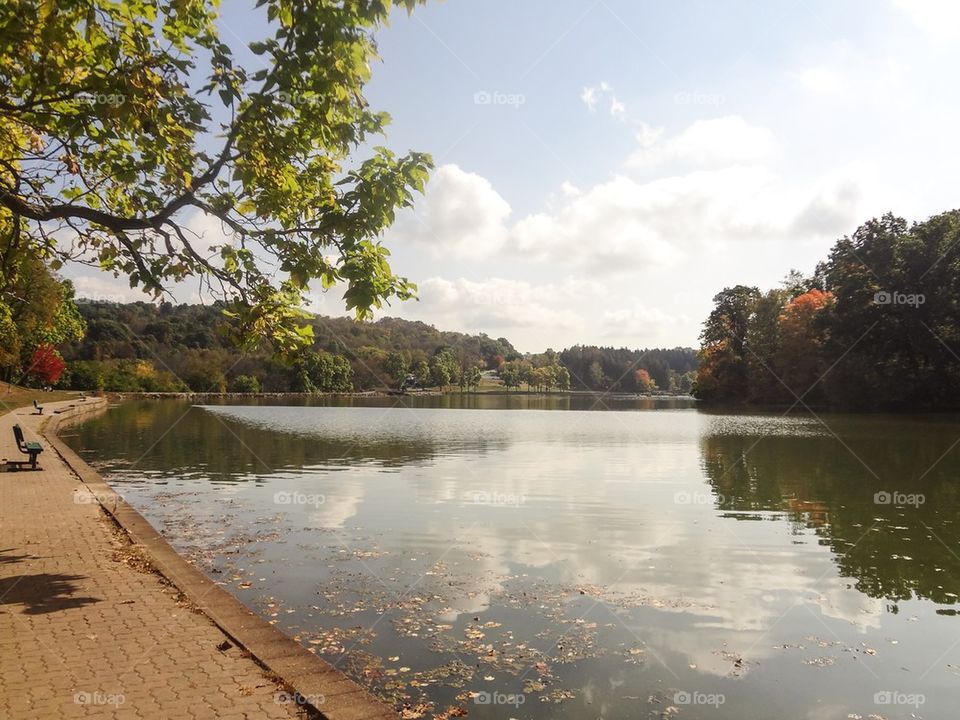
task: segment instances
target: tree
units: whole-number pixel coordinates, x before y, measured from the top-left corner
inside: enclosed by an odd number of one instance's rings
[[[97,361],[76,361],[71,366],[70,388],[78,390],[99,391],[105,389],[106,383],[106,376],[104,364]]]
[[[635,371],[635,382],[637,387],[637,391],[643,393],[650,393],[657,390],[657,384],[652,379],[648,371],[642,368]]]
[[[324,392],[348,392],[352,390],[352,380],[353,368],[348,360],[344,356],[330,354],[322,351],[318,352],[308,350],[302,351],[295,365],[297,382],[300,391],[309,393]]]
[[[18,363],[21,349],[21,343],[17,326],[13,319],[11,309],[7,304],[0,302],[0,369],[13,367]]]
[[[758,288],[739,285],[723,290],[714,297],[715,306],[706,321],[701,336],[701,363],[697,379],[698,398],[722,401],[744,400],[747,396],[749,371],[747,345],[747,337],[751,320],[760,296]]]
[[[821,329],[817,325],[817,319],[832,300],[831,294],[814,289],[796,297],[787,304],[779,318],[780,339],[776,354],[780,378],[790,391],[790,402],[798,398],[806,404],[821,397],[819,381],[824,370],[822,352],[823,338]]]
[[[446,365],[438,362],[431,362],[429,378],[429,383],[431,386],[438,387],[443,391],[452,380],[449,369]]]
[[[782,357],[779,353],[781,338],[780,318],[784,308],[791,296],[789,290],[773,289],[762,294],[757,300],[747,333],[747,351],[746,362],[748,371],[749,399],[770,402],[783,401],[788,399],[789,394],[781,382],[782,368],[780,362]]]
[[[482,371],[480,367],[475,365],[468,369],[466,374],[467,380],[466,385],[468,390],[476,390],[478,387],[482,379]]]
[[[261,392],[261,385],[259,379],[254,376],[248,375],[237,375],[229,382],[229,391],[235,393],[257,393]]]
[[[390,351],[387,356],[384,362],[384,369],[391,377],[397,387],[401,385],[407,376],[410,366],[409,354],[397,351]]]
[[[430,385],[445,389],[447,385],[460,383],[460,363],[453,348],[446,346],[437,348],[429,363],[430,371]]]
[[[83,337],[86,326],[73,299],[74,291],[71,282],[57,279],[40,257],[23,252],[16,238],[2,232],[10,228],[9,223],[4,223],[0,209],[0,375],[16,381],[21,370],[29,370],[34,353],[38,347],[48,345],[55,348],[65,342],[76,341]]]
[[[527,381],[533,368],[529,362],[521,360],[512,360],[504,363],[500,366],[498,373],[501,379],[508,388],[519,388],[522,383]]]
[[[60,355],[52,345],[47,342],[36,347],[26,373],[28,379],[40,385],[55,385],[63,374],[66,364]]]
[[[422,387],[428,386],[430,379],[430,367],[426,360],[419,360],[414,364],[413,373],[418,385]]]
[[[570,374],[568,370],[560,364],[554,367],[554,374],[555,384],[559,390],[566,391],[570,389]]]
[[[784,283],[785,288],[759,295],[755,288],[727,288],[715,298],[716,306],[705,325],[695,394],[705,400],[780,403],[824,404],[844,409],[952,409],[960,406],[960,302],[960,211],[953,210],[913,224],[890,214],[865,222],[850,236],[839,239],[812,279],[793,272]],[[746,325],[746,343],[739,343]]]
[[[693,390],[696,379],[696,372],[689,372],[678,376],[675,390],[682,394],[690,394]]]
[[[594,361],[589,366],[587,377],[587,381],[592,389],[601,390],[605,389],[607,383],[607,379],[603,370],[602,366],[598,361]]]
[[[851,236],[840,239],[817,272],[835,300],[822,316],[824,366],[831,369],[823,379],[827,395],[842,406],[858,408],[930,408],[955,407],[960,401],[960,367],[955,354],[960,346],[960,308],[955,299],[960,291],[960,211],[953,210],[912,225],[902,218],[888,214],[864,223]]]
[[[400,158],[378,146],[367,160],[357,161],[351,155],[382,133],[390,118],[369,108],[362,91],[377,55],[372,33],[386,22],[393,3],[350,0],[303,3],[275,0],[258,2],[266,35],[248,47],[258,58],[250,69],[242,65],[219,36],[215,0],[186,0],[174,3],[98,0],[77,3],[16,0],[0,5],[0,227],[20,253],[49,258],[54,264],[77,259],[123,276],[158,299],[175,282],[198,276],[207,292],[226,301],[239,340],[250,345],[267,336],[282,350],[302,346],[308,338],[298,309],[312,280],[327,288],[343,282],[345,304],[362,318],[392,298],[410,299],[416,286],[391,272],[387,250],[376,239],[427,180],[431,157],[414,152]],[[192,230],[191,219],[219,223],[226,237],[207,251]],[[418,0],[398,0],[410,12]]]

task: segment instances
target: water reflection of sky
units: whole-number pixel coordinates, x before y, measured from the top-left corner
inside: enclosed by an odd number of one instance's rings
[[[166,437],[217,431],[215,442],[196,444],[194,458],[164,466],[165,451],[132,467],[133,453],[118,450],[107,464],[115,481],[128,481],[128,498],[177,540],[168,505],[150,502],[160,487],[191,493],[189,502],[175,506],[201,525],[223,523],[223,500],[235,501],[234,523],[259,523],[297,539],[264,542],[268,556],[304,570],[337,545],[353,550],[375,547],[387,556],[365,560],[357,569],[398,592],[438,560],[452,568],[460,588],[448,619],[495,612],[514,583],[541,581],[565,587],[590,587],[599,624],[618,627],[620,638],[639,638],[658,659],[659,673],[675,687],[709,677],[731,680],[730,651],[750,662],[751,674],[779,684],[797,674],[827,702],[819,710],[791,701],[796,717],[822,717],[823,708],[877,711],[850,701],[851,691],[893,689],[908,678],[935,694],[955,681],[947,666],[960,660],[953,644],[960,636],[955,618],[936,614],[939,605],[915,596],[948,600],[924,571],[910,581],[910,599],[860,591],[856,585],[884,588],[905,566],[885,557],[894,532],[911,536],[909,558],[938,545],[917,531],[926,526],[940,537],[955,538],[956,495],[942,496],[943,468],[926,476],[924,490],[941,501],[937,508],[923,508],[922,523],[903,509],[872,505],[873,492],[884,486],[855,455],[860,441],[873,451],[867,463],[899,467],[903,453],[878,455],[869,428],[855,421],[847,449],[835,439],[833,427],[809,417],[725,416],[686,411],[634,412],[581,412],[211,406],[193,409]],[[621,671],[587,659],[580,679],[582,695],[623,710],[615,684]],[[80,430],[79,442],[109,455],[110,416]],[[947,594],[960,562],[941,547],[935,557]],[[923,431],[932,456],[956,428],[940,425]],[[276,504],[277,492],[324,499],[310,504]],[[228,468],[223,453],[245,458],[245,462]],[[292,454],[303,462],[297,468],[284,459]],[[816,664],[824,657],[836,658],[827,668]],[[278,578],[273,594],[280,596],[284,581]]]

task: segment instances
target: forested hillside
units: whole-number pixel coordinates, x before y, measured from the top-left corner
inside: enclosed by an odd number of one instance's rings
[[[135,303],[123,304],[81,301],[77,304],[87,324],[87,333],[80,342],[67,343],[62,349],[67,364],[70,384],[81,389],[165,391],[237,391],[296,392],[361,390],[395,385],[417,367],[437,367],[436,355],[449,362],[454,355],[459,366],[488,368],[518,353],[506,339],[441,331],[422,323],[390,318],[365,324],[345,318],[314,317],[310,322],[314,331],[314,346],[283,363],[267,350],[241,354],[222,330],[225,321],[220,306]],[[443,384],[452,383],[452,369]]]
[[[241,355],[225,332],[221,306],[91,302],[79,300],[78,307],[87,329],[82,339],[65,342],[60,348],[67,365],[60,386],[91,390],[167,392],[192,390],[198,392],[338,392],[396,387],[410,375],[420,387],[474,389],[483,370],[497,370],[508,388],[581,389],[621,392],[688,391],[697,364],[693,349],[635,351],[622,349],[577,346],[568,350],[522,356],[507,339],[439,330],[423,323],[388,317],[375,322],[358,322],[348,318],[314,317],[310,322],[315,337],[312,347],[282,361],[266,350]]]

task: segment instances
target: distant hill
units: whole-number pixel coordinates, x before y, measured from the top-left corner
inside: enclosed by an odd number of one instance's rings
[[[496,369],[503,362],[524,359],[537,366],[558,362],[568,367],[574,389],[635,391],[634,371],[645,369],[661,389],[681,389],[682,377],[696,368],[696,354],[691,348],[640,351],[577,346],[565,351],[522,356],[507,339],[442,330],[421,322],[388,317],[374,322],[359,323],[349,318],[317,316],[310,321],[315,331],[310,362],[281,363],[266,350],[240,355],[222,331],[224,320],[221,306],[97,302],[81,300],[77,302],[88,327],[84,339],[61,347],[69,371],[61,385],[86,390],[149,391],[250,391],[281,392],[311,390],[376,389],[396,385],[400,375],[428,363],[445,347],[462,368]]]
[[[78,389],[94,389],[101,383],[105,389],[159,391],[229,389],[237,376],[256,377],[262,390],[272,392],[297,390],[293,369],[277,361],[266,350],[241,356],[221,331],[224,321],[221,306],[97,302],[81,300],[77,303],[88,327],[84,339],[61,348],[71,376],[65,381]],[[380,388],[394,381],[384,366],[391,351],[401,353],[411,367],[418,361],[428,361],[439,348],[448,347],[468,366],[496,367],[499,358],[510,359],[521,356],[507,339],[438,330],[428,324],[389,317],[375,322],[360,323],[348,318],[315,317],[311,322],[315,335],[314,350],[345,357],[352,367],[352,385],[357,390]]]

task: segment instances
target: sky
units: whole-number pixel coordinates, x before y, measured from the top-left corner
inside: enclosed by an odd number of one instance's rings
[[[714,294],[736,283],[772,288],[793,268],[810,273],[838,238],[853,232],[863,221],[889,211],[913,221],[960,206],[960,132],[960,4],[954,0],[797,0],[656,2],[644,0],[432,0],[410,15],[398,10],[377,37],[381,56],[365,93],[373,108],[388,111],[393,119],[383,143],[396,152],[432,152],[436,166],[426,190],[384,236],[395,271],[419,284],[419,302],[396,303],[379,314],[421,320],[442,329],[505,336],[524,353],[581,344],[645,347],[695,346]],[[236,0],[223,4],[223,38],[253,67],[258,60],[239,48],[264,32],[260,19]],[[69,271],[81,296],[120,300],[147,299],[122,282],[75,267]],[[338,289],[310,296],[314,311],[346,315]],[[220,226],[197,215],[187,220],[215,243]]]

